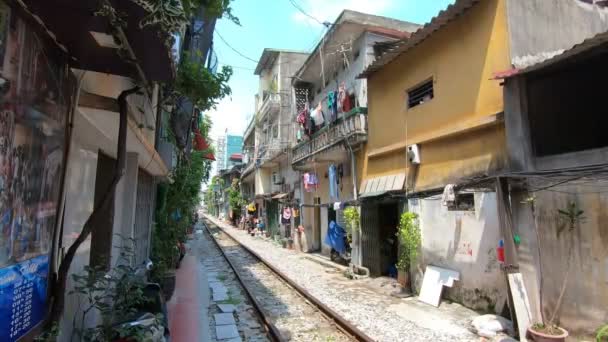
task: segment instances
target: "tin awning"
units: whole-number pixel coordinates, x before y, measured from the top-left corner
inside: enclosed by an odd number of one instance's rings
[[[274,199],[282,199],[288,196],[288,194],[286,193],[280,193],[275,195],[271,198]]]
[[[372,178],[364,180],[361,187],[360,196],[361,198],[379,196],[392,191],[399,191],[403,189],[405,180],[405,172],[396,174],[377,177]]]

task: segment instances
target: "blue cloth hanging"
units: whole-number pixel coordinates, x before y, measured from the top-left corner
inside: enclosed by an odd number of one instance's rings
[[[345,242],[346,231],[334,221],[332,220],[329,225],[329,228],[325,240],[325,244],[330,246],[339,253],[341,254],[345,253],[346,249]]]
[[[329,167],[328,171],[329,187],[329,194],[330,202],[333,201],[339,201],[338,179],[338,175],[336,166],[332,163]]]

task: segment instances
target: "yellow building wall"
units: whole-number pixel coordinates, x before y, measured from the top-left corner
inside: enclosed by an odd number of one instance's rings
[[[443,186],[447,182],[502,167],[505,160],[505,145],[504,130],[501,123],[461,134],[453,135],[453,129],[465,130],[474,126],[503,110],[502,88],[497,80],[491,80],[493,72],[510,69],[508,34],[505,0],[486,0],[476,5],[463,15],[445,26],[408,52],[402,55],[368,78],[368,114],[369,133],[366,159],[362,164],[365,179],[401,172],[406,168],[405,146],[414,143],[420,143],[422,162],[416,178],[415,191]],[[434,99],[411,109],[407,109],[407,91],[431,77],[434,81]],[[369,156],[380,150],[384,151],[383,155]],[[439,138],[449,133],[449,138]]]

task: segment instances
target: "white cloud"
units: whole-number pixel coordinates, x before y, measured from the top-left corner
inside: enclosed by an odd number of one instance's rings
[[[376,15],[384,13],[393,5],[394,0],[299,0],[294,0],[307,14],[322,22],[333,22],[344,9],[347,9]],[[298,10],[294,8],[295,13],[293,18],[298,22],[318,25],[317,21],[307,16]]]

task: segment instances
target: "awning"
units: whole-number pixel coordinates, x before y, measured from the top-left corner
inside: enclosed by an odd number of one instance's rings
[[[272,199],[282,199],[288,196],[288,194],[286,193],[279,193],[281,194],[277,194],[272,197]]]
[[[391,191],[399,191],[403,190],[406,175],[404,171],[403,173],[396,174],[372,178],[363,181],[360,193],[360,197],[372,197],[379,196]]]

